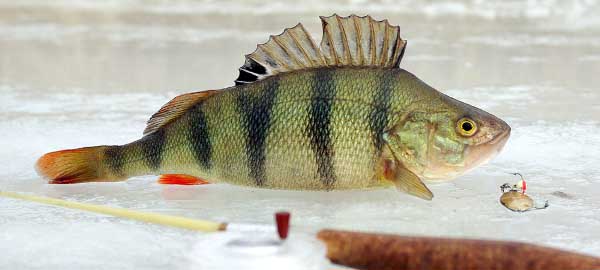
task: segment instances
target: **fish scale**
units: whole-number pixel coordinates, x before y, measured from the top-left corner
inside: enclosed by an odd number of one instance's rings
[[[372,73],[378,71],[366,69],[330,70],[321,69],[283,75],[279,79],[279,86],[271,97],[275,97],[270,115],[265,115],[259,110],[248,109],[247,104],[232,102],[243,95],[258,98],[259,103],[269,103],[261,98],[266,96],[255,92],[274,92],[271,88],[264,85],[274,85],[267,80],[207,101],[202,108],[204,113],[209,120],[209,130],[216,132],[208,136],[215,150],[212,159],[214,165],[211,170],[199,172],[194,163],[189,164],[187,173],[234,183],[250,183],[254,185],[261,185],[251,170],[260,170],[259,166],[264,166],[265,176],[264,185],[271,188],[322,189],[327,185],[321,175],[332,177],[338,166],[341,172],[351,172],[343,174],[345,181],[354,183],[361,181],[366,187],[373,177],[372,170],[374,155],[373,139],[370,134],[368,118],[373,107],[370,103],[365,102],[359,83],[349,89],[343,84],[339,84],[340,88],[334,88],[338,98],[331,94],[327,100],[322,96],[308,97],[311,92],[321,91],[314,83],[314,78],[322,77],[318,73],[335,73],[341,79],[346,76],[355,76],[364,77],[363,73]],[[257,141],[257,132],[248,131],[247,118],[270,119],[268,130],[263,128],[265,144],[262,154],[247,150],[261,151],[261,149],[247,143]],[[323,151],[331,151],[328,155],[331,159],[327,163],[322,159]],[[355,172],[371,171],[370,175],[366,173],[358,174],[352,172],[358,165],[369,170],[356,169]],[[328,104],[329,112],[311,109]],[[352,162],[361,156],[370,157],[359,162]],[[224,110],[232,113],[223,113],[225,105],[238,107]],[[353,188],[342,183],[339,188]],[[264,128],[268,124],[260,122],[259,127]],[[378,82],[366,82],[363,84],[374,84]],[[322,122],[335,123],[329,126]],[[309,93],[303,96],[295,93]],[[166,172],[170,169],[162,168]]]

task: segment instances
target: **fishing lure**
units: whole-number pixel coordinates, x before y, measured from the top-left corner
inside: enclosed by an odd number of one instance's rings
[[[500,203],[510,210],[517,212],[523,212],[531,210],[543,209],[548,208],[549,204],[546,200],[543,206],[538,206],[531,197],[526,194],[527,186],[526,181],[520,173],[510,173],[513,175],[517,175],[521,177],[520,181],[512,186],[510,184],[506,183],[500,186],[502,194],[500,198]]]

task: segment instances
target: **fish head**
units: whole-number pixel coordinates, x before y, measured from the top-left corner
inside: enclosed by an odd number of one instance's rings
[[[400,119],[398,124],[384,137],[395,157],[408,169],[423,179],[434,180],[449,180],[465,173],[495,157],[502,149],[510,136],[511,128],[507,123],[495,116],[480,109],[446,96],[440,93],[442,97],[435,106],[431,106],[407,113]],[[431,110],[425,108],[436,108]]]

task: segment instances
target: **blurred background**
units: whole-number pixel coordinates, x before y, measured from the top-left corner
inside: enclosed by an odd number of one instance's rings
[[[521,240],[600,256],[600,79],[600,0],[500,1],[374,1],[358,0],[300,1],[163,1],[141,0],[103,1],[81,0],[22,0],[0,2],[0,174],[0,189],[142,210],[224,221],[271,223],[272,212],[282,209],[291,210],[297,223],[308,231],[326,227],[408,234]],[[429,203],[389,190],[334,192],[303,192],[259,190],[223,185],[196,187],[159,186],[152,176],[138,177],[123,183],[94,183],[66,186],[45,185],[32,168],[36,159],[47,151],[101,144],[123,144],[139,138],[150,115],[179,93],[231,87],[245,56],[274,34],[301,21],[319,43],[321,35],[319,15],[368,15],[401,26],[401,36],[409,42],[401,66],[442,92],[488,111],[508,121],[514,132],[503,152],[494,161],[454,181],[429,185],[437,197]],[[194,233],[0,198],[0,269],[29,269],[110,268],[129,269],[191,268],[185,253],[200,236]],[[549,209],[521,214],[509,212],[498,204],[500,184],[519,180],[507,173],[517,171],[525,174],[531,195],[538,200],[550,200]]]

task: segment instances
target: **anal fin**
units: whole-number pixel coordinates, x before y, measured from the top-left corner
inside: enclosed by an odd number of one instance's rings
[[[209,182],[200,178],[193,176],[182,174],[164,174],[159,177],[158,182],[158,183],[162,184],[181,185],[198,185],[209,184]]]

